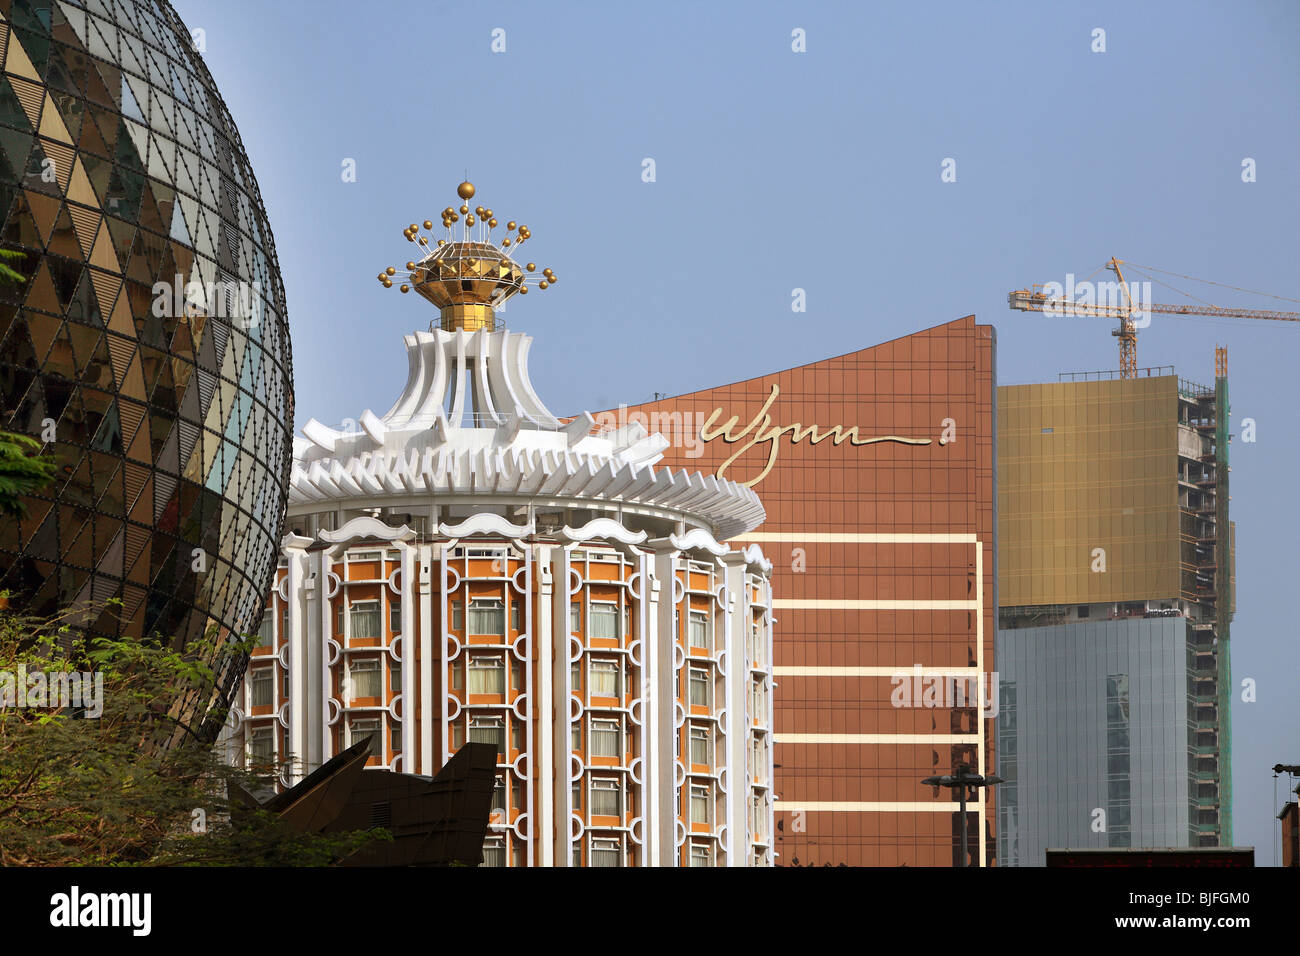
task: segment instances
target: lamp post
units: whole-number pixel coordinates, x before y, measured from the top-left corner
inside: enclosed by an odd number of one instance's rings
[[[968,853],[967,799],[976,799],[970,791],[985,787],[990,787],[1003,782],[1003,778],[991,774],[987,776],[972,772],[968,764],[958,764],[956,774],[927,777],[921,781],[923,785],[947,787],[958,791],[961,817],[961,852],[958,866],[965,867]]]

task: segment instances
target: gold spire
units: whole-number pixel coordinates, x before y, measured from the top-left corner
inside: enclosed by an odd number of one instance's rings
[[[528,227],[509,220],[499,246],[490,235],[499,223],[492,209],[479,205],[471,209],[467,203],[477,194],[474,185],[466,180],[456,188],[462,204],[458,209],[448,205],[439,215],[446,236],[431,245],[430,238],[422,234],[421,225],[413,222],[403,232],[404,238],[420,247],[420,257],[407,262],[404,273],[390,265],[377,276],[382,285],[391,289],[395,278],[403,280],[399,290],[404,293],[413,289],[440,309],[442,330],[450,331],[496,330],[495,308],[517,293],[526,295],[536,264],[518,265],[507,250],[516,249],[532,237]],[[557,281],[553,270],[545,268],[535,286],[546,290]],[[433,220],[424,220],[423,230],[433,230]]]

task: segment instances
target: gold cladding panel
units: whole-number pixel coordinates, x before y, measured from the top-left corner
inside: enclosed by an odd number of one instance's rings
[[[1068,604],[1174,598],[1179,589],[1177,450],[1177,378],[1168,376],[1157,378],[999,387],[998,396],[999,603],[1003,606]],[[1097,570],[1096,548],[1104,551],[1105,571]]]

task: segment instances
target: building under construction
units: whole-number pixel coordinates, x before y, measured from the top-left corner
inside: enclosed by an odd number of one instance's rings
[[[1178,379],[1171,368],[1063,375],[1058,383],[1000,387],[997,400],[999,630],[996,643],[1000,693],[999,730],[999,858],[1002,865],[1044,865],[1047,847],[1232,846],[1230,623],[1234,608],[1232,524],[1229,519],[1229,412],[1225,354],[1219,350],[1213,387]]]

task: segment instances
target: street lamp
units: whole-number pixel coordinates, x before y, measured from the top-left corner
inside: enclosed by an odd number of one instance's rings
[[[968,764],[958,764],[956,774],[926,777],[921,781],[923,785],[947,787],[958,791],[961,817],[961,850],[959,866],[965,867],[968,853],[967,816],[966,807],[968,799],[976,799],[970,791],[985,787],[990,787],[1004,782],[1002,777],[990,774],[986,776],[972,772]]]

